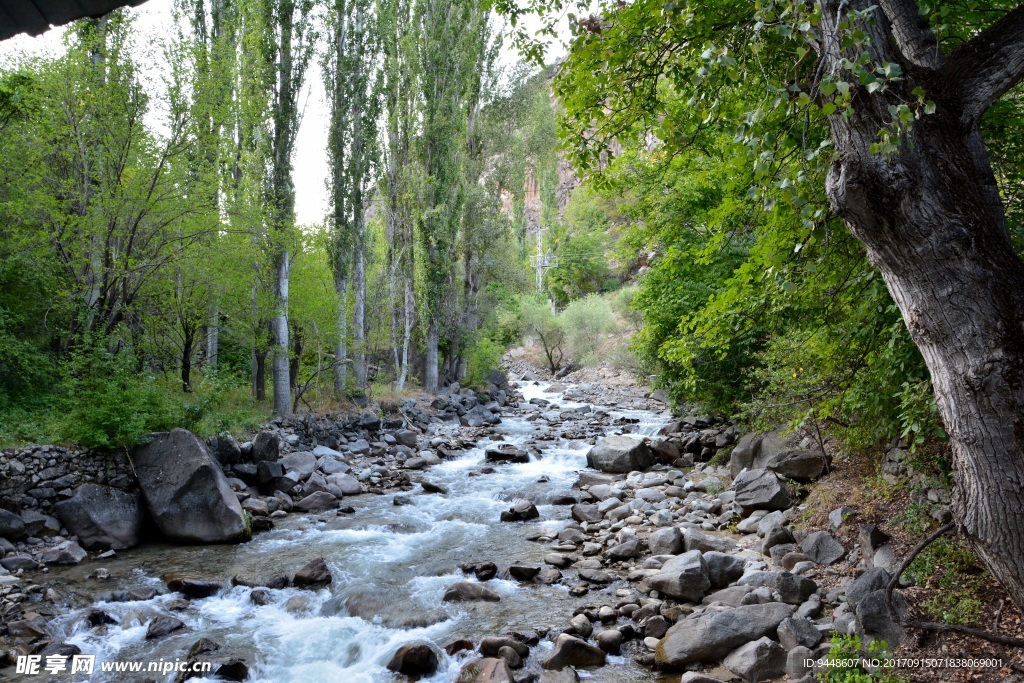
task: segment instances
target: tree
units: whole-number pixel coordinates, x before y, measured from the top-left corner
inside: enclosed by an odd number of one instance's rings
[[[473,93],[477,62],[485,44],[486,12],[476,0],[423,0],[418,7],[418,19],[422,26],[420,46],[418,92],[422,99],[422,131],[418,151],[425,178],[418,227],[424,262],[424,310],[427,329],[424,388],[431,393],[436,393],[438,385],[440,327],[453,285],[453,264],[456,258],[456,240],[465,196],[464,187],[468,102]]]
[[[382,58],[381,75],[386,124],[383,151],[384,169],[382,187],[388,255],[389,310],[392,348],[397,390],[403,391],[408,374],[410,359],[410,348],[415,321],[415,243],[414,239],[416,176],[411,148],[414,122],[417,50],[414,41],[416,27],[411,21],[412,0],[390,0],[379,3]],[[396,294],[399,288],[402,296],[401,317]],[[402,335],[399,343],[398,324],[401,319]]]
[[[292,157],[300,120],[298,98],[313,51],[315,38],[312,22],[313,0],[258,0],[253,25],[252,45],[257,47],[264,69],[265,85],[270,95],[269,121],[270,127],[270,164],[267,197],[270,206],[268,218],[271,253],[275,276],[273,289],[274,311],[272,319],[274,407],[279,415],[291,415],[288,308],[289,277],[291,266],[291,246],[295,216],[295,195],[292,177]]]
[[[987,156],[981,128],[985,112],[1024,77],[1024,6],[1001,1],[981,12],[969,3],[954,3],[940,14],[911,0],[828,0],[812,5],[791,2],[670,4],[650,0],[606,10],[582,22],[559,90],[569,114],[568,126],[577,159],[596,162],[614,137],[654,132],[661,141],[682,141],[705,120],[734,120],[737,139],[747,144],[762,198],[796,204],[805,220],[805,235],[810,237],[830,209],[844,221],[881,274],[927,364],[953,452],[955,519],[979,556],[1020,606],[1024,607],[1024,416],[1024,290],[1020,286],[1024,264],[1014,249],[996,179]],[[805,164],[788,177],[777,177],[777,148],[784,138],[796,138]],[[691,120],[658,120],[664,96],[685,92],[693,103]],[[730,93],[746,92],[744,108],[723,107]],[[821,188],[807,185],[824,174],[828,207],[819,202]]]
[[[355,292],[353,316],[354,372],[357,388],[366,389],[367,379],[365,310],[366,306],[365,225],[366,202],[375,176],[378,153],[377,124],[380,108],[375,66],[379,48],[379,29],[371,0],[335,0],[328,15],[329,49],[324,62],[324,74],[331,107],[331,121],[329,135],[329,155],[331,166],[330,190],[334,236],[332,243],[334,274],[339,303],[338,322],[339,331],[335,357],[335,392],[342,393],[345,384],[347,320],[347,285],[350,261]]]

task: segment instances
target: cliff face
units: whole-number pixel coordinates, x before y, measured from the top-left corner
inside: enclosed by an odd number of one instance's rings
[[[532,234],[539,230],[543,213],[543,202],[540,189],[540,184],[534,173],[528,172],[525,184],[524,213],[527,233]],[[581,179],[569,162],[564,159],[559,159],[557,166],[557,182],[555,190],[555,206],[560,219],[568,203],[573,190],[580,185]]]

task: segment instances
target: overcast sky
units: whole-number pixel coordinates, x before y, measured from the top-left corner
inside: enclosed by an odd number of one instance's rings
[[[315,59],[310,68],[300,101],[303,117],[296,143],[293,174],[296,191],[296,210],[298,224],[307,225],[323,221],[328,209],[325,181],[329,172],[326,159],[328,112],[319,64]],[[161,42],[171,37],[173,0],[150,0],[132,11],[137,32],[137,62],[141,65],[143,84],[153,93],[159,92],[161,80],[159,70]],[[38,37],[29,37],[24,34],[0,43],[0,63],[7,65],[17,54],[40,55],[61,53],[64,28],[57,27]],[[501,61],[512,64],[516,59],[514,51],[506,47]],[[549,51],[549,59],[565,53],[560,46]]]

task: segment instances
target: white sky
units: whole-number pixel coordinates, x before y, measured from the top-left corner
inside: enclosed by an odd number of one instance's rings
[[[303,108],[303,117],[296,142],[296,150],[293,162],[293,176],[296,192],[296,208],[297,220],[300,225],[308,225],[322,221],[328,210],[328,200],[325,180],[328,176],[327,149],[327,128],[329,116],[319,63],[315,59],[310,66],[300,103]],[[137,62],[141,65],[143,83],[154,96],[162,89],[159,71],[161,41],[172,38],[174,24],[172,14],[173,0],[149,0],[142,5],[131,10],[135,17]],[[57,27],[38,37],[30,37],[23,34],[0,43],[0,65],[7,65],[20,54],[32,56],[55,55],[62,51],[63,27]],[[514,63],[517,56],[512,48],[505,46],[502,62]],[[559,45],[549,50],[549,60],[564,53],[564,48]],[[563,27],[562,35],[568,35],[567,27]]]

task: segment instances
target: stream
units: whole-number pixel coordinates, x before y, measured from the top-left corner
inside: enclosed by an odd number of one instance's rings
[[[92,628],[84,619],[87,609],[71,611],[50,623],[54,634],[97,657],[95,681],[128,680],[125,674],[99,674],[100,661],[181,660],[201,636],[222,644],[218,655],[243,657],[249,665],[251,681],[274,683],[367,683],[405,679],[384,668],[399,645],[422,639],[436,644],[441,655],[441,668],[425,682],[452,683],[465,663],[478,656],[473,651],[447,656],[442,648],[453,640],[467,638],[477,645],[483,636],[547,629],[562,631],[579,605],[617,604],[616,592],[629,586],[621,580],[578,597],[570,595],[574,569],[565,569],[566,579],[554,585],[524,584],[508,578],[507,567],[513,564],[541,565],[551,546],[525,539],[530,531],[542,530],[553,536],[569,521],[569,507],[550,505],[555,496],[571,494],[590,447],[587,442],[556,439],[536,442],[543,456],[523,464],[496,465],[494,474],[481,474],[487,439],[458,459],[445,461],[423,472],[423,478],[447,488],[448,494],[425,494],[419,486],[406,494],[412,504],[396,506],[393,495],[364,495],[344,499],[357,510],[350,515],[288,515],[273,529],[241,545],[184,547],[150,545],[121,553],[116,557],[59,570],[61,582],[89,592],[149,587],[164,591],[164,576],[175,574],[227,582],[235,575],[254,577],[288,574],[317,556],[324,557],[334,577],[332,585],[316,591],[291,588],[273,591],[270,603],[256,606],[250,599],[251,588],[236,585],[181,609],[178,594],[165,593],[147,601],[93,603],[120,623]],[[546,414],[583,406],[546,391],[547,383],[520,384],[521,408],[507,408],[497,429],[506,442],[522,445],[536,435],[538,422],[527,419],[539,410],[525,403],[537,396],[558,404],[540,409]],[[498,565],[498,576],[486,584],[501,596],[500,602],[442,603],[442,595],[454,582],[477,580],[459,569],[464,562],[488,562]],[[653,674],[626,657],[610,657],[608,666],[579,673],[589,681],[621,683],[652,679]],[[665,413],[593,405],[594,409],[637,420],[635,434],[653,435],[670,417]],[[357,594],[387,602],[387,618],[370,621],[348,615],[343,602]],[[500,523],[499,516],[517,497],[533,500],[541,513],[540,521],[525,523]],[[154,641],[146,641],[146,624],[157,615],[171,615],[185,622],[187,628]],[[553,643],[544,638],[530,650],[534,669]],[[102,583],[88,576],[102,565],[112,577]],[[439,425],[439,435],[455,431],[457,426]],[[174,673],[155,680],[173,681]],[[622,427],[607,427],[607,433],[616,433]],[[37,675],[12,680],[39,680]]]

